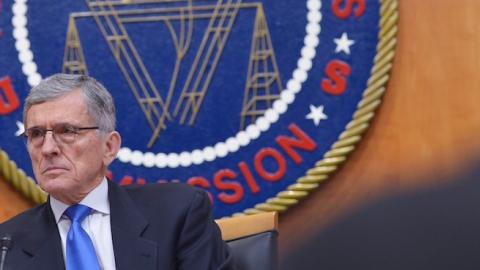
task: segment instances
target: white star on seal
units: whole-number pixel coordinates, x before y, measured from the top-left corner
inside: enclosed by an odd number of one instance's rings
[[[306,119],[310,119],[314,121],[315,126],[318,126],[321,120],[326,119],[328,118],[326,114],[323,112],[324,108],[324,106],[322,105],[315,107],[314,105],[310,105],[309,108],[310,108],[310,112],[307,116],[306,114]]]
[[[15,134],[16,137],[17,135],[17,137],[21,135],[25,132],[25,128],[23,123],[19,121],[16,121],[16,124],[18,129]]]
[[[345,32],[343,32],[341,37],[339,38],[335,38],[334,41],[335,42],[337,46],[336,45],[335,53],[341,52],[342,51],[349,55],[350,53],[350,46],[351,46],[356,42],[353,40],[349,39],[347,33]]]

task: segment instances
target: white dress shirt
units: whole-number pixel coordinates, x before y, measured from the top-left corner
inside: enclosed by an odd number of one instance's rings
[[[102,182],[85,197],[79,204],[80,204],[90,207],[92,210],[91,214],[83,220],[81,226],[87,233],[92,240],[101,269],[106,270],[115,270],[115,262],[112,239],[110,219],[110,207],[108,197],[108,181],[105,177]],[[69,206],[59,201],[52,197],[50,197],[50,204],[56,220],[62,243],[62,247],[64,259],[66,262],[66,240],[69,229],[70,229],[71,221],[64,213]]]

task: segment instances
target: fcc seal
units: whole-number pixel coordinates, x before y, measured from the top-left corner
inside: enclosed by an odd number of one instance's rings
[[[90,75],[98,79],[111,91],[117,105],[118,130],[123,136],[123,146],[109,172],[111,180],[123,185],[174,182],[183,182],[205,189],[212,199],[216,217],[263,211],[283,211],[313,190],[343,163],[361,137],[380,102],[393,61],[398,3],[393,0],[314,0],[302,1],[280,0],[74,0],[54,1],[0,0],[0,174],[8,181],[26,181],[31,183],[14,183],[15,186],[33,186],[32,171],[23,140],[18,136],[23,132],[22,103],[29,89],[45,77],[58,72]]]

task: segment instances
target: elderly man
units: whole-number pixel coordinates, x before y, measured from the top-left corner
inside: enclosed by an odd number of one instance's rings
[[[182,184],[147,185],[143,187],[123,188],[106,179],[107,166],[115,159],[121,143],[120,134],[115,131],[115,109],[111,95],[102,85],[92,78],[82,75],[56,74],[44,80],[29,93],[24,106],[25,135],[34,173],[41,188],[50,195],[46,203],[29,210],[0,225],[0,232],[11,235],[14,243],[6,258],[6,269],[89,269],[231,269],[232,258],[211,215],[210,201],[204,192]]]

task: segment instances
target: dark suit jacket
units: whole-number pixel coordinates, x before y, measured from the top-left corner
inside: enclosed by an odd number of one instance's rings
[[[211,217],[210,202],[205,192],[182,184],[162,184],[123,188],[109,181],[109,196],[111,215],[111,228],[116,270],[146,269],[231,269],[232,262],[231,255],[227,246],[221,239],[221,234],[218,227]],[[48,202],[23,213],[0,225],[0,233],[12,235],[13,245],[6,258],[6,269],[65,269],[59,232],[49,203]]]

